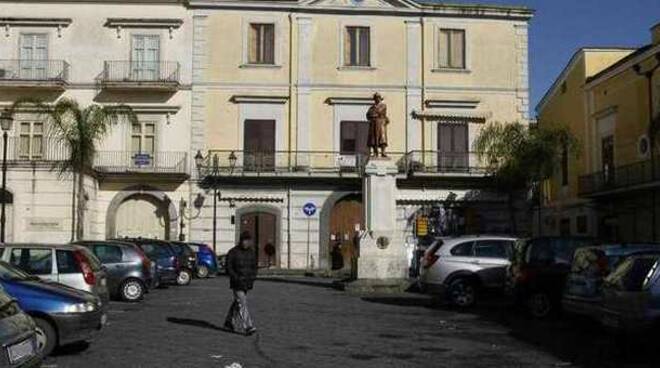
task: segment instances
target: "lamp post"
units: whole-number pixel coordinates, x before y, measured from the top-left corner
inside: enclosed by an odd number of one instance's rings
[[[6,212],[6,203],[7,198],[6,191],[7,154],[8,136],[8,132],[11,128],[13,123],[13,117],[8,111],[4,111],[0,116],[0,126],[3,132],[3,150],[2,173],[2,199],[0,217],[0,243],[5,243]]]

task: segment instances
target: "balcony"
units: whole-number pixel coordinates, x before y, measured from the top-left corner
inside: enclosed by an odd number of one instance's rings
[[[186,180],[189,176],[188,171],[187,152],[171,152],[139,153],[124,151],[101,151],[96,154],[93,167],[95,172],[102,178],[114,178],[142,176],[155,177],[162,179],[177,181]]]
[[[487,174],[487,167],[479,157],[479,154],[474,152],[464,152],[458,153],[434,151],[412,151],[406,155],[406,165],[408,174],[412,176],[437,176],[482,177]]]
[[[202,178],[215,177],[255,177],[314,178],[361,178],[363,174],[365,165],[369,159],[368,155],[360,154],[343,154],[339,152],[327,151],[314,151],[292,152],[281,151],[264,153],[224,150],[215,150],[210,152],[202,166],[200,174]],[[433,152],[412,152],[407,154],[392,152],[387,154],[397,166],[399,174],[398,179],[405,179],[417,176],[439,177],[484,177],[486,173],[486,167],[480,164],[476,153],[452,154]]]
[[[64,89],[68,83],[69,75],[69,64],[62,60],[31,60],[9,59],[2,59],[0,62],[0,87],[15,88]]]
[[[104,71],[97,77],[97,81],[102,89],[109,90],[143,90],[167,92],[176,91],[180,85],[180,66],[178,62],[170,62],[166,61],[156,62],[114,61],[104,61]]]
[[[10,165],[15,166],[27,165],[31,166],[44,164],[51,167],[54,163],[68,159],[68,148],[58,140],[52,138],[36,137],[32,137],[9,137],[7,144],[7,160]],[[0,138],[0,150],[2,150],[3,141]]]
[[[594,197],[631,191],[659,186],[660,184],[660,156],[653,161],[651,159],[627,165],[616,167],[608,171],[602,171],[579,177],[578,189],[579,195],[587,197]]]

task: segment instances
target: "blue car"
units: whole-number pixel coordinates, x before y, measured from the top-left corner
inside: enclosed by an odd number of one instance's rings
[[[100,298],[90,293],[68,287],[58,283],[44,281],[4,262],[0,262],[0,284],[7,294],[17,301],[20,308],[33,319],[36,326],[37,349],[41,356],[48,356],[57,346],[84,341],[89,341],[102,329],[106,322],[106,314]]]
[[[214,253],[212,249],[205,244],[197,243],[187,243],[190,248],[195,252],[197,265],[196,270],[196,276],[199,278],[207,278],[216,275],[218,272],[218,266],[216,258]]]
[[[125,238],[117,240],[133,244],[139,247],[156,266],[156,273],[157,285],[164,286],[177,283],[177,279],[181,268],[178,258],[167,242],[157,240],[138,238]]]

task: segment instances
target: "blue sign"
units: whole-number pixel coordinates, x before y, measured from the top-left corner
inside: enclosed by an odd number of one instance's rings
[[[309,216],[310,217],[314,215],[316,213],[317,209],[316,205],[313,203],[309,202],[305,204],[302,209],[305,215]]]
[[[134,164],[137,166],[147,166],[151,165],[151,161],[152,159],[150,154],[135,154],[133,158],[134,160]]]

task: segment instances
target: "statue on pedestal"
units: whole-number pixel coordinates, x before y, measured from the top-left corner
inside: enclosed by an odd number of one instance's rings
[[[379,153],[381,157],[387,157],[386,153],[386,149],[388,145],[387,140],[387,126],[389,123],[389,119],[387,116],[387,107],[383,102],[383,98],[379,93],[375,93],[373,97],[374,103],[369,109],[367,113],[367,119],[369,123],[368,145],[370,150],[371,157],[379,157]]]

